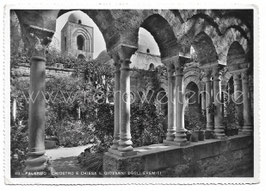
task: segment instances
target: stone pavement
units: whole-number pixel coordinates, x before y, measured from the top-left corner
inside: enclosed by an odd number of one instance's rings
[[[46,150],[46,154],[50,157],[51,164],[54,169],[55,170],[54,175],[59,178],[61,177],[66,178],[76,178],[87,177],[91,177],[95,176],[95,173],[86,171],[86,169],[82,169],[80,165],[78,163],[77,156],[87,148],[91,145],[86,145],[84,146],[80,146],[76,147],[66,148],[61,147],[53,149]]]

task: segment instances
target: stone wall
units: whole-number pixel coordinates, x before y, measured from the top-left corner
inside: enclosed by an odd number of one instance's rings
[[[75,71],[76,70],[63,68],[59,63],[59,66],[55,67],[46,67],[46,78],[61,77],[68,77],[73,75]],[[12,71],[11,71],[13,75],[20,78],[23,77],[29,77],[30,75],[30,65],[27,63],[20,63],[22,64],[17,64],[19,65],[15,68],[12,68]]]
[[[172,145],[159,144],[135,148],[138,153],[136,156],[121,157],[107,152],[104,157],[104,170],[105,176],[123,176],[136,177],[141,176],[170,177],[247,177],[253,177],[253,141],[251,136],[241,135],[236,135],[238,136],[230,137],[225,140],[219,140],[215,139],[192,143],[189,145],[181,147]]]

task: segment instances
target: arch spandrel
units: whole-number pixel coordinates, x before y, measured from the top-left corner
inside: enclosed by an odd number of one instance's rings
[[[201,65],[203,65],[207,63],[211,63],[217,61],[217,55],[216,50],[213,43],[211,39],[205,32],[201,32],[195,37],[193,42],[192,45],[196,52],[197,58]]]
[[[56,22],[57,16],[59,11],[57,10],[15,10],[16,13],[18,17],[20,24],[31,26],[39,27],[41,29],[49,31],[54,32],[56,28]]]
[[[162,58],[174,56],[178,54],[179,50],[179,45],[178,45],[174,30],[174,26],[182,24],[180,22],[171,11],[167,10],[129,10],[134,13],[132,15],[127,22],[132,24],[127,25],[127,31],[126,29],[122,36],[123,40],[124,41],[128,40],[130,44],[131,43],[136,46],[138,45],[138,32],[140,27],[142,27],[151,33],[158,45]]]
[[[235,41],[229,46],[226,58],[227,66],[230,72],[236,70],[241,69],[241,65],[245,63],[246,58],[246,54],[243,48],[239,43],[240,42]]]
[[[233,28],[229,28],[231,29],[227,30],[226,34],[220,38],[220,40],[219,44],[221,45],[218,50],[218,52],[219,60],[224,63],[227,63],[227,57],[229,50],[229,49],[233,43],[234,42],[238,42],[239,46],[240,44],[242,48],[240,48],[244,51],[245,55],[249,50],[248,46],[248,42],[247,39],[244,38],[239,31],[238,31]]]

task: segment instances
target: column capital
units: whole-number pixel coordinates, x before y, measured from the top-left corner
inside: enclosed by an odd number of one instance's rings
[[[233,77],[234,85],[238,85],[241,84],[241,74],[239,73],[233,73]]]
[[[212,76],[214,81],[221,81],[223,72],[223,67],[218,65],[219,66],[214,67],[212,70]]]
[[[168,67],[172,65],[175,67],[177,67],[178,66],[180,62],[179,61],[179,56],[177,55],[178,56],[166,57],[162,59],[162,63],[163,63]]]
[[[138,48],[134,46],[123,44],[119,44],[119,45],[112,49],[110,52],[111,55],[115,55],[114,56],[116,59],[118,55],[119,60],[123,62],[124,61],[126,61],[130,63],[130,59],[133,54],[135,53]]]
[[[176,76],[183,76],[184,75],[183,70],[184,72],[184,66],[180,66],[175,68],[176,70]]]
[[[249,77],[248,74],[248,70],[246,69],[247,70],[243,70],[241,73],[241,75],[242,81],[247,82]]]
[[[109,56],[113,59],[114,63],[115,66],[119,64],[120,64],[118,52],[116,51],[108,51]]]
[[[22,27],[21,27],[23,34],[23,40],[26,46],[27,52],[30,57],[33,57],[40,60],[45,60],[46,55],[48,47],[51,41],[54,34],[54,31],[52,31],[48,29],[41,28],[37,26],[22,24]]]
[[[239,80],[241,76],[241,73],[232,73],[233,79],[235,80]]]
[[[210,68],[202,70],[203,72],[202,80],[203,82],[207,82],[211,81],[212,74],[212,70],[213,69]]]
[[[175,69],[174,65],[167,65],[167,68],[168,78],[175,76],[173,75],[175,71]]]
[[[114,72],[119,73],[120,72],[121,64],[119,57],[118,52],[108,52],[109,56],[113,59],[114,63],[113,63],[116,69],[116,71]]]

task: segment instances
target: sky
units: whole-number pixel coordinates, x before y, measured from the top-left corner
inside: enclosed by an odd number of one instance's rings
[[[102,34],[95,23],[93,21],[88,15],[80,11],[72,11],[64,14],[57,19],[56,25],[56,29],[53,40],[51,46],[53,46],[60,50],[61,33],[61,29],[63,28],[67,21],[70,14],[74,12],[78,12],[82,14],[82,18],[86,20],[86,24],[94,28],[94,51],[93,58],[95,58],[104,50],[106,50],[106,45],[103,37]],[[153,37],[149,32],[142,28],[140,28],[139,33],[139,50],[141,51],[145,51],[149,49],[151,54],[160,55],[159,49],[157,44]]]

